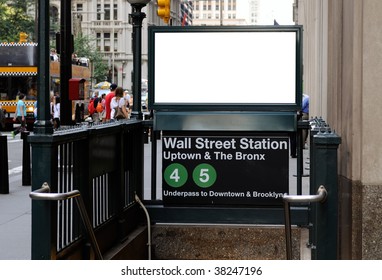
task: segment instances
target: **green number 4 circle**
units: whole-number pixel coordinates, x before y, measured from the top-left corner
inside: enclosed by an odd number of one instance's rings
[[[175,188],[183,186],[186,182],[188,178],[188,173],[186,169],[183,165],[176,163],[172,163],[174,164],[171,164],[165,169],[164,174],[164,178],[167,184],[170,186]]]
[[[197,166],[196,166],[193,172],[193,179],[196,185],[197,185],[202,188],[207,188],[211,186],[215,183],[217,176],[217,174],[215,168],[209,164],[204,163]]]

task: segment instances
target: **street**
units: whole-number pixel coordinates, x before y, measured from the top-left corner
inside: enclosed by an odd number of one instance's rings
[[[9,173],[10,179],[16,175],[21,174],[22,170],[22,147],[23,149],[22,141],[20,138],[20,134],[16,135],[15,139],[12,139],[10,132],[3,132],[2,135],[6,135],[8,140],[7,142],[8,144],[8,163]]]

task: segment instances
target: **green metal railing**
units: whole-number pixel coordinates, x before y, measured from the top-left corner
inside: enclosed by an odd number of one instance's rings
[[[320,186],[317,191],[317,194],[313,195],[284,195],[283,199],[284,203],[285,230],[286,242],[286,251],[288,260],[292,260],[292,244],[291,223],[290,208],[290,204],[295,203],[305,203],[324,202],[327,196],[327,192],[324,186]]]
[[[93,249],[97,258],[98,259],[102,260],[103,258],[98,245],[93,229],[86,210],[84,202],[79,191],[75,190],[65,193],[50,193],[50,188],[48,184],[44,183],[41,188],[35,191],[30,193],[30,197],[35,200],[58,201],[63,201],[71,199],[75,199],[77,205],[79,210],[82,221],[86,229],[87,234],[90,241]]]
[[[311,249],[311,258],[315,260],[334,260],[339,258],[339,242],[338,238],[339,226],[339,216],[338,207],[339,203],[338,176],[338,160],[337,155],[338,147],[341,142],[341,138],[329,126],[322,118],[314,118],[310,120],[310,190],[309,195],[284,196],[284,205],[286,232],[287,259],[291,259],[292,255],[291,248],[291,234],[290,227],[291,223],[290,210],[290,203],[308,203],[309,225],[309,242],[307,246]],[[320,186],[317,192],[314,186]]]
[[[79,192],[83,200],[85,209],[97,240],[100,254],[94,247],[89,246],[92,242],[85,230],[78,210],[73,204],[73,200],[61,200],[57,203],[48,200],[32,200],[32,259],[89,259],[98,258],[115,245],[126,239],[128,234],[141,224],[146,224],[147,216],[150,223],[174,223],[225,224],[284,224],[284,208],[229,206],[224,207],[186,206],[172,206],[164,205],[160,198],[160,184],[156,181],[160,156],[157,149],[160,144],[160,132],[152,130],[152,121],[130,120],[126,121],[90,126],[79,126],[57,131],[51,135],[39,134],[29,135],[28,140],[32,147],[32,193],[39,189],[45,182],[50,186],[50,192],[58,195]],[[310,124],[311,141],[310,162],[310,196],[317,196],[314,186],[325,186],[326,199],[324,203],[298,203],[288,210],[288,223],[309,228],[310,233],[309,244],[312,251],[312,259],[336,259],[338,221],[337,147],[341,141],[340,137],[330,130],[327,125],[318,120],[312,120]],[[144,191],[144,159],[151,162],[151,185]],[[151,147],[150,157],[143,152],[145,143]],[[147,209],[146,220],[140,208],[143,204]],[[137,204],[136,196],[144,199]]]
[[[143,187],[143,158],[142,121],[128,121],[89,126],[79,126],[57,131],[51,135],[39,134],[29,135],[28,140],[32,148],[32,191],[37,191],[45,181],[49,186],[50,192],[58,194],[70,193],[76,191],[80,192],[91,223],[98,240],[101,253],[106,251],[126,238],[129,233],[145,220],[135,200],[135,194],[141,195]],[[32,259],[93,259],[94,253],[87,244],[88,241],[81,222],[81,216],[71,200],[63,200],[58,203],[42,200],[32,200]]]

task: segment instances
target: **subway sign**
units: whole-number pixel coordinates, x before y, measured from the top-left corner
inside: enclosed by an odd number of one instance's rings
[[[191,204],[204,205],[259,205],[282,206],[282,195],[288,192],[289,186],[289,137],[281,136],[176,136],[165,135],[162,142],[163,178],[163,204],[187,205]]]

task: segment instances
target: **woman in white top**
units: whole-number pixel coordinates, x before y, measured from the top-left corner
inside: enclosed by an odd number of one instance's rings
[[[61,97],[58,96],[54,97],[53,112],[53,120],[54,128],[56,128],[56,129],[60,127],[60,98]]]
[[[123,90],[121,87],[117,87],[115,91],[115,95],[112,99],[110,103],[111,113],[111,119],[115,119],[114,116],[115,116],[116,108],[119,107],[121,108],[124,115],[127,120],[128,118],[128,113],[126,109],[126,101],[123,97]]]

